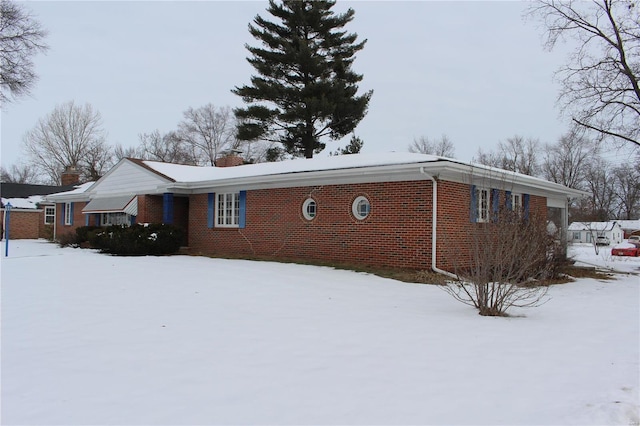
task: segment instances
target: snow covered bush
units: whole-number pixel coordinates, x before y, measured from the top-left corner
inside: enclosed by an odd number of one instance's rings
[[[539,282],[555,275],[564,258],[564,248],[557,236],[548,234],[546,218],[532,217],[523,217],[511,211],[503,211],[494,216],[490,222],[476,224],[470,236],[471,253],[470,266],[456,269],[457,281],[450,282],[443,288],[456,299],[478,309],[480,316],[505,316],[508,309],[512,307],[533,307],[545,302],[548,287]]]
[[[100,249],[103,252],[118,255],[163,255],[176,253],[184,242],[184,232],[180,229],[172,225],[164,224],[150,224],[140,225],[136,224],[131,226],[113,226],[89,229],[86,233],[88,241],[92,247]]]

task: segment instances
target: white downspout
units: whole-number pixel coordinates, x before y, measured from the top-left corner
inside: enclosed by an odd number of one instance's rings
[[[57,224],[59,219],[58,214],[54,214],[54,218],[53,235],[53,241],[57,241]],[[57,205],[58,204],[54,203],[54,207],[56,208],[56,213],[58,213]]]
[[[424,167],[420,167],[420,173],[428,177],[433,183],[432,188],[433,188],[432,199],[432,251],[431,267],[434,272],[442,274],[447,276],[451,278],[458,279],[457,275],[441,269],[437,267],[436,263],[437,255],[436,247],[437,239],[437,180],[431,175],[425,172]]]

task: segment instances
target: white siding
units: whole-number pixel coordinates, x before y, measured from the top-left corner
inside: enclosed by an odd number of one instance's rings
[[[108,194],[119,194],[124,193],[137,194],[154,193],[159,185],[169,182],[168,180],[128,161],[124,161],[119,164],[117,168],[112,169],[105,177],[92,188],[91,193],[98,193],[102,196]]]

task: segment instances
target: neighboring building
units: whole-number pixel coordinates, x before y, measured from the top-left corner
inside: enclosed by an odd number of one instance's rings
[[[26,239],[49,238],[53,237],[53,225],[55,218],[55,203],[45,202],[43,198],[49,194],[72,189],[73,184],[62,186],[40,185],[13,183],[2,183],[0,185],[1,202],[0,207],[0,235],[4,238],[5,205],[10,204],[12,208],[10,219],[10,239]]]
[[[471,257],[468,233],[482,222],[489,222],[500,208],[516,209],[526,216],[547,217],[547,210],[553,208],[559,229],[566,230],[568,197],[583,197],[585,193],[537,178],[502,170],[429,155],[404,153],[389,153],[380,155],[358,154],[227,167],[196,167],[124,158],[89,188],[47,196],[48,200],[56,203],[56,235],[73,231],[77,226],[122,223],[170,223],[185,229],[190,252],[224,256],[318,261],[349,264],[453,271],[456,266],[463,266]]]
[[[624,234],[622,229],[617,221],[611,221],[609,222],[574,222],[569,226],[567,236],[569,242],[578,243],[593,243],[597,237],[607,237],[611,244],[619,244],[624,238]]]
[[[632,235],[640,235],[640,220],[617,220],[616,222],[619,224],[624,233],[624,238],[626,239]]]

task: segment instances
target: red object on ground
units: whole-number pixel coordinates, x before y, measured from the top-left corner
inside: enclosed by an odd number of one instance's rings
[[[634,247],[612,248],[611,253],[612,255],[619,256],[629,256],[636,257],[640,256],[640,248],[634,246]]]

